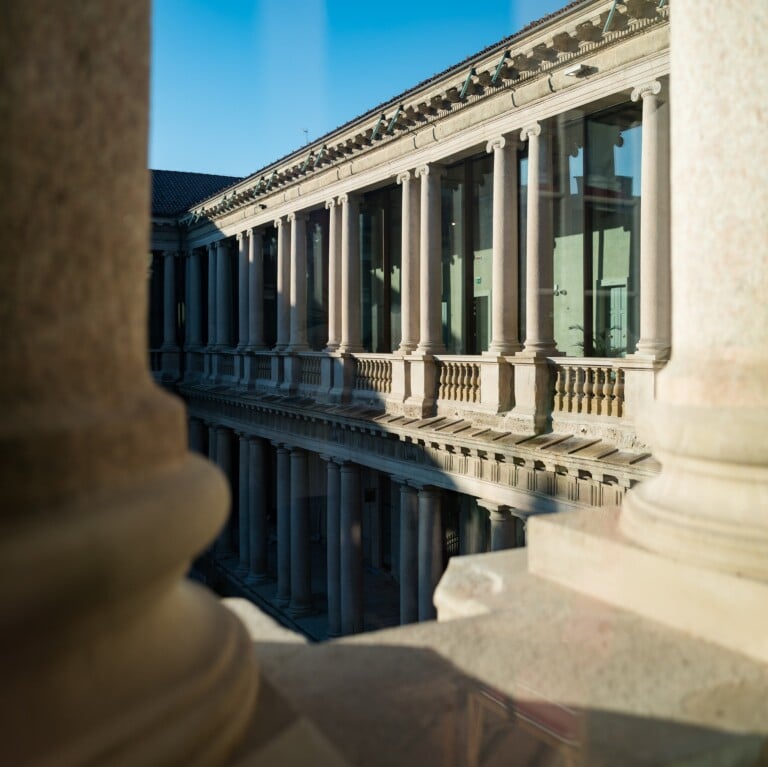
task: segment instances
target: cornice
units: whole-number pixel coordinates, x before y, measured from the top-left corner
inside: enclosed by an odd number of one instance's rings
[[[317,173],[337,167],[337,177],[342,179],[345,167],[357,158],[406,135],[411,135],[500,93],[509,92],[515,107],[515,90],[534,81],[543,80],[552,88],[552,76],[567,73],[582,59],[656,26],[668,23],[669,7],[645,0],[636,0],[618,6],[610,0],[582,4],[520,35],[509,38],[456,67],[332,132],[307,147],[253,174],[229,189],[194,206],[179,221],[189,227],[207,221],[216,222],[257,202],[262,209],[287,201],[289,192]],[[572,74],[576,79],[590,72],[587,67]],[[609,29],[604,31],[610,15]]]

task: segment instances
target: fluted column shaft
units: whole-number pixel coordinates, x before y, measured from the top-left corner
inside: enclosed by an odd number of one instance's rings
[[[283,445],[278,445],[276,449],[276,474],[277,540],[277,591],[275,599],[276,603],[284,606],[289,604],[291,592],[291,492],[290,451]]]
[[[635,89],[632,94],[633,101],[642,100],[641,196],[640,221],[640,339],[637,345],[637,354],[664,360],[669,354],[671,339],[670,208],[669,167],[669,110],[667,100],[660,102],[661,85],[657,80]]]
[[[290,338],[289,347],[290,351],[297,352],[308,349],[307,338],[307,242],[306,225],[307,219],[304,214],[291,213],[288,217],[290,224],[291,269],[290,278]]]
[[[340,471],[341,484],[340,535],[340,569],[341,587],[340,594],[341,632],[345,635],[361,632],[363,628],[363,565],[362,542],[362,509],[360,489],[360,471],[356,464],[344,463]]]
[[[252,576],[260,581],[266,579],[268,567],[268,544],[267,505],[266,448],[264,440],[257,437],[249,437],[249,497],[247,513],[249,521],[249,566]]]
[[[333,351],[337,349],[340,343],[341,333],[341,314],[340,310],[342,273],[341,262],[341,207],[333,199],[326,202],[326,207],[329,212],[328,263],[328,340],[326,350]]]
[[[326,524],[327,554],[326,568],[327,576],[328,634],[332,638],[341,634],[340,590],[341,586],[340,569],[340,513],[341,503],[340,464],[331,458],[326,458],[327,468],[327,501]]]
[[[518,323],[518,199],[517,142],[509,137],[500,137],[488,143],[487,152],[493,152],[493,209],[492,272],[492,335],[489,351],[498,355],[507,355],[520,350]]]
[[[442,531],[440,491],[432,487],[426,487],[419,490],[418,497],[418,615],[419,621],[436,619],[436,611],[433,601],[434,592],[443,572],[442,555]]]
[[[281,218],[274,221],[277,232],[277,293],[276,302],[277,306],[276,350],[283,350],[287,348],[289,342],[290,324],[290,248],[288,226]]]
[[[419,557],[418,534],[419,523],[418,490],[404,483],[400,487],[400,624],[414,623],[419,620],[418,582],[418,567]]]
[[[405,172],[398,175],[397,180],[402,189],[401,234],[401,342],[398,350],[404,354],[415,350],[419,341],[420,313],[420,273],[419,252],[420,230],[420,209],[421,203],[415,173]]]
[[[232,265],[230,254],[229,241],[225,238],[217,243],[216,304],[216,324],[217,328],[216,343],[218,347],[229,347],[232,343],[231,325],[232,319]]]
[[[249,238],[247,232],[242,232],[237,234],[238,252],[238,306],[237,310],[238,322],[238,340],[237,349],[240,353],[246,348],[248,341],[249,297]]]
[[[291,494],[290,506],[291,518],[290,524],[291,546],[291,587],[290,612],[295,617],[308,614],[312,608],[310,569],[310,528],[307,465],[307,453],[299,448],[292,448],[290,458],[290,472]]]
[[[253,228],[250,232],[249,241],[248,272],[248,347],[252,350],[259,350],[265,348],[264,335],[264,276],[263,253],[263,238],[261,229]]]
[[[176,312],[177,308],[176,285],[176,253],[172,251],[163,251],[163,349],[173,349],[177,348],[176,327]]]
[[[538,123],[523,129],[520,139],[529,141],[528,165],[526,244],[526,329],[525,352],[537,356],[547,356],[555,351],[553,316],[553,251],[552,228],[552,202],[550,198],[544,198],[541,182],[542,175],[549,181],[551,164],[549,133]]]
[[[629,490],[622,507],[621,526],[625,535],[646,547],[701,568],[718,569],[748,579],[768,581],[768,386],[768,257],[767,194],[763,159],[768,155],[768,80],[765,76],[766,38],[756,20],[765,6],[756,2],[728,4],[704,0],[676,5],[671,32],[671,186],[681,192],[672,196],[673,307],[672,358],[657,379],[655,399],[638,419],[640,436],[649,443],[662,466],[660,475]],[[737,49],[743,70],[762,73],[758,78],[722,78],[722,63]]]
[[[435,354],[444,351],[442,338],[441,295],[442,276],[441,271],[441,184],[442,168],[434,165],[426,165],[418,168],[415,173],[421,179],[420,200],[420,240],[419,251],[420,273],[419,283],[420,291],[420,335],[417,351],[424,354]]]

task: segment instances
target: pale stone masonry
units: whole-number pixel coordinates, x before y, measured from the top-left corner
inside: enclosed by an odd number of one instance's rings
[[[327,616],[320,636],[364,628],[365,596],[344,590],[363,587],[357,572],[359,558],[400,583],[402,622],[416,618],[409,603],[416,577],[420,618],[432,617],[431,593],[450,556],[524,545],[527,518],[543,513],[620,504],[629,487],[657,474],[658,464],[635,430],[636,421],[651,400],[670,345],[668,6],[643,3],[618,4],[606,28],[611,2],[574,3],[556,16],[403,94],[380,112],[359,117],[298,153],[191,207],[176,223],[191,278],[182,313],[169,269],[181,259],[164,258],[164,337],[176,316],[197,324],[207,295],[209,324],[208,343],[185,345],[183,368],[162,357],[157,373],[186,399],[194,431],[199,421],[229,430],[225,453],[240,435],[240,464],[229,473],[237,512],[217,562],[239,584],[271,573],[275,590],[258,593],[295,618],[318,610]],[[402,543],[402,500],[379,485],[400,477],[412,479],[417,497],[420,541],[414,577],[408,556],[398,556]],[[375,499],[360,519],[328,509],[326,486],[340,464],[342,498],[350,460],[362,468],[353,493]],[[312,536],[326,541],[321,599],[313,599],[309,561]],[[252,482],[248,439],[265,446],[264,483]],[[255,570],[236,575],[251,545],[267,553]],[[152,228],[160,254],[169,224]],[[267,521],[252,532],[249,522],[264,508]],[[208,250],[207,294],[200,265]],[[198,339],[196,329],[178,335]]]
[[[340,130],[310,157],[265,170],[263,219],[243,222],[237,185],[184,249],[168,220],[153,231],[152,296],[175,296],[180,390],[190,402],[189,444],[236,479],[235,516],[220,532],[229,500],[221,472],[186,448],[183,408],[152,383],[146,363],[146,172],[148,6],[115,0],[77,5],[10,0],[0,30],[0,162],[9,180],[0,193],[0,221],[11,257],[0,260],[0,308],[4,316],[0,482],[4,578],[0,720],[4,759],[13,764],[398,765],[560,762],[575,764],[763,764],[768,752],[768,665],[766,611],[766,331],[765,184],[768,17],[762,3],[676,0],[668,62],[666,2],[578,2],[513,39],[406,95],[378,140],[370,114]],[[537,234],[536,256],[552,261],[551,317],[537,312],[536,340],[547,342],[549,322],[561,356],[517,353],[501,356],[516,387],[510,408],[478,409],[476,371],[502,364],[490,351],[494,238],[490,140],[541,124],[540,204],[555,241],[550,254]],[[242,581],[262,579],[264,497],[275,495],[283,598],[298,613],[307,608],[305,545],[317,532],[305,501],[324,477],[330,626],[348,635],[364,628],[364,549],[399,572],[401,621],[415,624],[308,645],[243,600],[222,604],[183,578],[191,558],[218,535],[216,553]],[[440,354],[393,354],[404,336],[398,305],[398,175],[424,166],[439,170],[442,274]],[[290,290],[291,215],[307,214],[307,352],[240,350],[238,234],[280,219],[283,233],[263,237],[265,346],[290,342],[290,312],[278,322],[276,283]],[[673,279],[654,283],[658,297],[670,288],[672,315],[645,322],[634,290],[643,277],[637,186],[662,205],[664,173],[646,174],[648,133],[637,130],[665,92],[670,75]],[[322,256],[330,250],[359,268],[342,304],[361,322],[338,326],[349,350],[321,355],[325,274]],[[151,360],[157,376],[173,377],[168,312],[153,312]],[[331,197],[349,207],[336,251],[317,214]],[[636,424],[663,465],[648,467],[629,446]],[[529,296],[517,294],[520,342],[526,342]],[[580,499],[613,488],[622,510]],[[721,77],[735,50],[748,78]],[[397,132],[426,121],[404,153]],[[666,268],[665,243],[651,242],[655,268]],[[432,597],[444,558],[456,548],[474,556],[453,556]],[[483,540],[477,509],[489,514],[490,540]],[[369,526],[388,517],[396,540]],[[523,517],[527,547],[484,551],[519,542]],[[520,154],[519,180],[531,174],[530,158]],[[672,360],[656,374],[668,338]],[[515,72],[498,92],[493,78]]]

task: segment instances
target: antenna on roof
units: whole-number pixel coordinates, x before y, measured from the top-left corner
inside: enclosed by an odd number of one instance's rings
[[[306,146],[309,142],[308,135],[308,129],[302,129],[304,134],[305,134],[305,144]]]

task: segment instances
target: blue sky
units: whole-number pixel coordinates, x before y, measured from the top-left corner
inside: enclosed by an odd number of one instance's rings
[[[149,164],[151,168],[247,175],[312,140],[565,4],[567,0],[409,0],[154,0],[152,18],[152,60]]]

